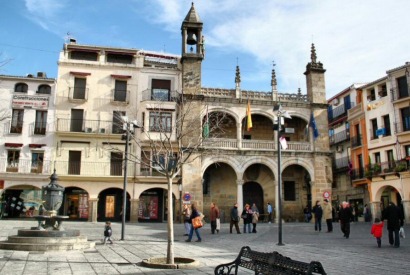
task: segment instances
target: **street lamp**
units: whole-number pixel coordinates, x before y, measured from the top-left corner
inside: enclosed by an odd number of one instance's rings
[[[278,147],[278,244],[276,244],[281,246],[285,244],[282,243],[282,197],[281,195],[282,191],[281,184],[282,186],[281,164],[281,144],[280,140],[281,128],[281,121],[282,117],[288,118],[291,119],[291,117],[288,113],[288,112],[283,110],[280,104],[274,106],[273,111],[277,111],[277,125],[274,125],[274,130],[276,129],[278,133],[277,139],[278,139],[277,145]]]
[[[126,210],[127,194],[127,173],[128,153],[128,149],[130,134],[130,126],[132,125],[133,129],[137,128],[141,128],[138,126],[137,121],[130,122],[128,121],[128,117],[124,116],[122,116],[123,124],[123,130],[126,132],[122,135],[121,140],[125,140],[125,148],[124,165],[124,169],[123,192],[123,196],[122,217],[121,239],[122,240],[124,240],[125,230],[125,224],[127,209]]]

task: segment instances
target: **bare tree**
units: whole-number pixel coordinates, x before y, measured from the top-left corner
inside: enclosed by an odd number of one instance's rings
[[[167,264],[174,264],[174,240],[173,219],[172,188],[173,182],[180,177],[183,166],[200,158],[211,151],[203,148],[204,140],[208,137],[215,137],[223,132],[221,125],[225,120],[225,114],[215,113],[208,114],[208,109],[206,104],[201,97],[178,94],[173,97],[176,111],[175,118],[172,123],[159,115],[165,108],[166,103],[169,107],[170,102],[155,101],[158,103],[150,106],[150,111],[158,114],[148,130],[147,126],[141,129],[141,135],[131,135],[131,138],[140,150],[137,154],[130,152],[127,160],[139,163],[142,168],[155,171],[166,178],[167,182],[167,203],[168,213],[167,226],[168,234],[167,257]],[[213,150],[212,154],[217,153]]]

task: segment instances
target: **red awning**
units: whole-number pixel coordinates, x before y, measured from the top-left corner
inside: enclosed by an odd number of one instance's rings
[[[127,75],[123,75],[111,74],[111,77],[119,79],[129,79],[133,76]]]
[[[44,146],[46,146],[46,144],[29,144],[29,148],[40,148]]]
[[[77,76],[87,76],[91,75],[91,73],[85,72],[79,72],[71,71],[70,74]]]
[[[22,147],[24,145],[21,143],[5,143],[5,147],[9,147],[14,148]]]

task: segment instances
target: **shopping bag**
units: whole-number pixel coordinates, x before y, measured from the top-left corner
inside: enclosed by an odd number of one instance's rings
[[[216,230],[220,230],[220,218],[217,218],[216,221]]]
[[[403,227],[400,227],[399,234],[401,238],[405,238],[405,232]]]
[[[192,225],[194,229],[197,229],[202,227],[203,225],[200,217],[199,216],[193,219],[192,220]]]

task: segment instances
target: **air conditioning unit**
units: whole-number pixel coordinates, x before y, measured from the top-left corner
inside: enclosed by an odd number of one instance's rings
[[[97,131],[101,134],[104,134],[105,132],[105,128],[99,128],[99,131]]]
[[[343,146],[337,146],[336,149],[337,152],[339,153],[343,152]]]
[[[92,133],[92,128],[87,128],[89,127],[85,128],[85,132],[88,133]]]

